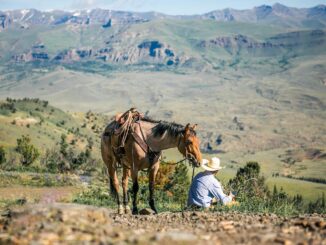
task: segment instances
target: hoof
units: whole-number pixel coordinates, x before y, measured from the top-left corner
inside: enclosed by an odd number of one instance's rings
[[[122,205],[119,205],[118,210],[118,214],[124,214],[124,210]]]
[[[131,214],[131,210],[129,206],[127,206],[129,205],[125,206],[124,210],[125,214]]]
[[[132,213],[134,215],[140,214],[139,213],[137,208],[133,208]]]

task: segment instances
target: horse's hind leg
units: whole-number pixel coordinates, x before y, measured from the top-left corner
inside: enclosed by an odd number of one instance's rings
[[[154,192],[155,180],[159,167],[159,163],[157,163],[153,165],[149,172],[149,195],[150,193],[149,199],[149,203],[150,207],[155,213],[156,214],[158,213],[156,207],[155,208]]]
[[[109,165],[108,168],[110,179],[110,186],[111,194],[116,198],[118,206],[118,212],[119,214],[123,214],[124,212],[123,208],[120,202],[119,193],[119,183],[117,175],[117,172],[115,168],[111,165]]]
[[[115,167],[114,160],[112,156],[112,152],[110,150],[110,138],[108,138],[104,136],[102,136],[101,143],[101,152],[102,158],[108,170],[110,181],[110,190],[111,194],[117,201],[118,206],[119,208],[118,212],[120,213],[120,204],[121,206],[121,211],[123,211],[122,206],[120,203],[119,194],[119,184],[117,176],[117,172]]]
[[[130,169],[124,166],[123,167],[123,173],[122,182],[123,194],[123,198],[124,212],[127,214],[131,213],[130,206],[129,208],[128,202],[129,204],[128,189],[128,179],[130,175]]]
[[[139,189],[138,178],[138,171],[137,169],[133,169],[132,172],[133,188],[132,186],[133,198],[132,203],[133,205],[132,214],[138,214],[137,201],[137,194]]]

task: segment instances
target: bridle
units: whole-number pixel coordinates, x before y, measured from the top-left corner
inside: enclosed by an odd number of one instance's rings
[[[197,161],[196,157],[192,154],[193,153],[188,152],[187,146],[191,143],[187,143],[185,137],[186,136],[182,133],[179,138],[178,144],[177,146],[179,150],[180,148],[181,139],[184,139],[184,144],[185,144],[184,148],[185,152],[185,158],[182,160],[178,162],[178,163],[183,161],[186,160],[193,162],[195,158],[195,161]],[[192,166],[195,167],[193,163],[192,164]]]
[[[188,160],[189,161],[193,160],[191,159],[196,159],[191,153],[188,153],[186,141],[185,144],[185,157],[177,162],[173,163],[168,163],[164,161],[163,162],[162,155],[161,156],[161,160],[159,160],[163,163],[169,164],[176,165],[183,162]],[[177,148],[178,146],[178,150],[180,147],[181,139],[186,137],[183,135],[185,134],[181,134],[181,136],[179,138]],[[192,169],[193,167],[191,182],[193,181],[195,169],[195,166],[192,162]],[[191,155],[191,158],[188,157],[189,154]]]

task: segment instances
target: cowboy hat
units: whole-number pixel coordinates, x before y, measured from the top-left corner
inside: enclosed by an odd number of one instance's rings
[[[225,168],[220,166],[220,159],[216,157],[214,157],[210,160],[212,161],[206,160],[208,159],[203,159],[202,162],[202,168],[204,168],[206,170],[211,171],[215,171]]]

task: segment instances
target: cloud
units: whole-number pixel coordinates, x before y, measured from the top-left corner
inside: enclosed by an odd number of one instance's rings
[[[100,6],[96,6],[101,4],[101,1],[97,0],[74,0],[71,5],[71,8],[74,9],[86,9],[99,7]]]
[[[147,1],[145,0],[115,0],[111,5],[112,8],[121,9],[128,9],[126,8],[134,9],[138,9],[142,7],[146,4]]]
[[[138,10],[149,0],[73,0],[73,1],[70,8],[73,9],[84,9],[103,8],[119,10]]]

